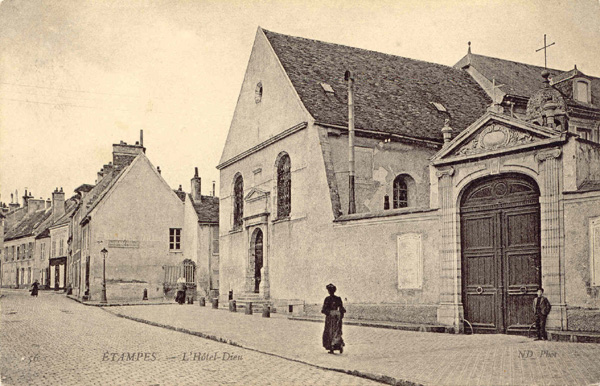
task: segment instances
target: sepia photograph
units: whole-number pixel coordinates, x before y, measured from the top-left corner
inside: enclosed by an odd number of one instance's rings
[[[123,385],[172,386],[187,385],[470,385],[600,385],[600,0],[0,0],[0,385]]]

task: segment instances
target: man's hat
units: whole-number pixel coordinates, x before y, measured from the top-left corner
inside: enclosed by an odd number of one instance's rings
[[[327,285],[326,288],[327,290],[331,290],[331,288],[334,292],[337,289],[335,285],[331,283]]]

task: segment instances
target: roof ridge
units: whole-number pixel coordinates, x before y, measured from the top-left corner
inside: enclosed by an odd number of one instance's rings
[[[461,71],[451,66],[435,62],[431,62],[424,60],[411,58],[399,55],[364,48],[356,47],[338,43],[329,42],[321,40],[302,37],[291,35],[284,34],[264,29],[261,30],[264,32],[295,39],[319,43],[322,44],[348,48],[387,56],[406,60],[414,62],[420,62],[442,67],[456,71]]]
[[[557,72],[561,74],[563,73],[567,73],[571,71],[576,70],[580,73],[588,77],[596,79],[600,79],[600,77],[591,75],[584,73],[578,68],[573,68],[569,70],[565,70],[553,68],[545,68],[545,67],[527,63],[523,62],[513,61],[515,60],[505,59],[501,58],[492,56],[477,54],[470,54],[473,56],[477,56],[492,59],[504,61],[527,66],[531,67],[535,67],[541,70],[545,70]]]

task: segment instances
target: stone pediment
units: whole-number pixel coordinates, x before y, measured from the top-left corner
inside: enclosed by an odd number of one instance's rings
[[[269,192],[260,189],[255,187],[254,187],[250,189],[250,190],[246,195],[244,199],[244,200],[249,202],[264,199],[266,199],[269,194]]]
[[[564,139],[564,133],[514,118],[494,113],[487,113],[452,140],[439,152],[432,159],[434,164],[452,160],[459,160],[488,155],[492,155],[509,151],[522,150],[551,141]]]
[[[469,140],[459,147],[452,154],[456,156],[483,153],[494,150],[508,148],[530,143],[540,138],[529,132],[518,130],[508,126],[497,123],[489,123],[480,130],[472,135]]]
[[[260,216],[268,216],[269,212],[269,192],[254,187],[245,195],[244,216],[245,220],[256,218]]]

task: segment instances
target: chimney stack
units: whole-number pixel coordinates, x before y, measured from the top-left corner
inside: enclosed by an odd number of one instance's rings
[[[140,130],[140,140],[139,142],[140,146],[144,147],[143,146],[143,130]]]
[[[28,193],[27,188],[25,188],[25,192],[23,197],[23,206],[25,209],[28,205],[29,196]]]
[[[49,197],[46,201],[46,207],[45,205],[46,209],[47,209],[51,208],[52,204],[52,203]]]
[[[212,196],[215,197],[215,182],[213,179],[212,184]]]
[[[113,144],[113,167],[121,169],[127,167],[135,158],[138,154],[145,153],[145,148],[141,144],[129,145],[121,140],[119,144]]]
[[[198,169],[199,168],[195,167],[195,172],[194,176],[191,180],[191,191],[192,199],[195,201],[200,202],[201,200],[201,179],[198,174]]]
[[[65,195],[61,186],[60,192],[57,187],[52,194],[52,212],[53,222],[57,220],[65,213]]]

